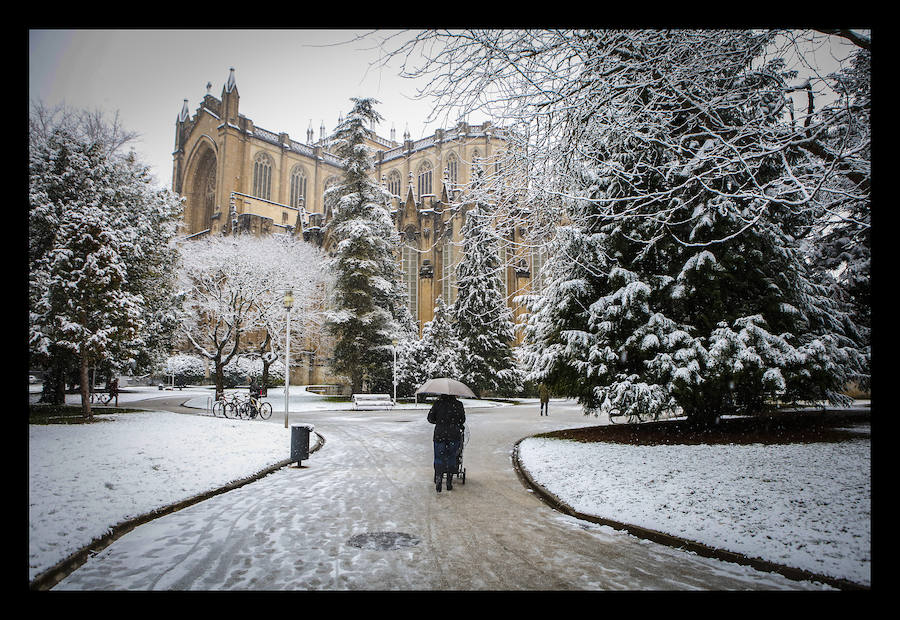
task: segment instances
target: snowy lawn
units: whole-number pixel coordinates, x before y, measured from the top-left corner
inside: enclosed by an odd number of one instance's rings
[[[29,580],[105,533],[110,526],[251,475],[290,456],[290,430],[278,425],[162,412],[97,415],[98,422],[86,425],[29,425]]]
[[[105,415],[100,407],[93,409],[98,422],[90,425],[29,425],[29,580],[104,534],[113,525],[254,474],[290,456],[290,430],[275,424],[249,424],[245,421],[161,412]],[[155,387],[129,387],[119,394],[119,407],[126,407],[137,399],[183,397],[188,406],[204,409],[212,389],[159,390]],[[290,407],[291,412],[346,409],[352,405],[330,400],[298,386],[291,388]],[[284,388],[272,388],[266,400],[273,404],[274,418],[284,411]],[[467,406],[492,407],[501,403],[466,400]],[[399,404],[397,409],[427,409],[431,404]],[[67,394],[66,404],[80,405],[80,395]],[[40,385],[28,386],[34,402],[40,394]],[[226,391],[246,394],[246,388]]]
[[[559,439],[529,438],[520,443],[520,461],[536,481],[578,511],[663,532],[756,557],[865,584],[870,584],[871,497],[870,444],[867,426],[858,439],[836,443],[769,445],[697,445],[637,446],[612,443],[588,444]],[[290,431],[277,424],[257,424],[211,417],[156,412],[100,415],[95,425],[29,425],[29,579],[34,577],[103,534],[112,525],[253,474],[289,456]],[[292,389],[291,410],[334,407],[320,397]],[[205,393],[185,391],[185,399],[202,408]],[[270,390],[269,398],[278,412],[284,396]],[[152,390],[122,398],[119,403],[153,394]]]
[[[521,441],[519,451],[520,462],[538,483],[580,513],[643,527],[746,555],[867,585],[871,582],[871,485],[869,426],[855,427],[861,438],[837,443],[766,445],[630,445],[615,443],[584,443],[570,440],[532,437]]]

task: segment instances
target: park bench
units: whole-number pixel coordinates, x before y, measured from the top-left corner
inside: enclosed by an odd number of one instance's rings
[[[355,410],[376,410],[393,409],[394,402],[389,394],[353,394],[352,399]]]

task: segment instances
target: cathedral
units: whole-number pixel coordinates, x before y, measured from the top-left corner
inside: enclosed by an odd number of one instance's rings
[[[240,112],[239,91],[232,67],[218,99],[208,91],[192,115],[186,99],[176,121],[172,189],[186,200],[181,235],[191,238],[242,231],[264,234],[279,232],[298,235],[327,249],[330,243],[326,232],[330,214],[324,204],[324,191],[342,178],[342,161],[329,151],[324,122],[315,137],[311,124],[302,143],[285,133],[264,129]],[[373,175],[393,196],[390,208],[401,239],[400,258],[409,296],[409,307],[420,329],[433,318],[433,310],[438,296],[451,304],[456,296],[455,265],[459,259],[464,209],[450,208],[450,204],[458,204],[471,177],[473,165],[498,166],[505,145],[504,132],[489,122],[473,126],[463,122],[450,129],[436,130],[433,135],[413,141],[407,133],[398,143],[392,129],[390,140],[369,131],[367,144],[373,152]],[[515,317],[524,311],[514,301],[515,296],[533,287],[531,272],[540,270],[539,255],[523,254],[514,238],[503,248],[504,288]],[[311,384],[329,383],[327,345],[310,342],[308,356],[291,373],[292,383]]]

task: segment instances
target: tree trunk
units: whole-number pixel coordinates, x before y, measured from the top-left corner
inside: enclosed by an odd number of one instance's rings
[[[266,354],[270,346],[271,340],[271,334],[267,331],[265,340],[260,349],[260,353],[263,366],[261,382],[261,387],[264,396],[267,396],[268,383],[269,379],[269,368],[272,362],[273,361],[267,361]]]
[[[224,397],[224,376],[223,365],[220,357],[216,357],[214,360],[215,385],[216,387],[215,391],[216,397],[215,395],[216,401]]]
[[[90,389],[91,389],[89,373],[89,362],[87,354],[82,352],[81,356],[80,371],[80,388],[82,403],[82,413],[84,421],[92,421],[92,414],[90,402]]]

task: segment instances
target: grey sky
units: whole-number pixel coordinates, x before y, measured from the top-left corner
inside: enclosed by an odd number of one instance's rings
[[[32,30],[29,39],[29,98],[49,106],[63,103],[74,108],[101,109],[111,115],[118,110],[123,126],[142,135],[135,147],[162,185],[170,186],[175,122],[186,97],[192,114],[206,91],[207,81],[212,83],[211,93],[219,97],[230,68],[234,66],[242,113],[266,130],[288,132],[293,139],[304,142],[311,122],[317,139],[321,122],[331,131],[341,113],[347,114],[352,96],[374,97],[382,103],[375,109],[386,118],[376,130],[386,138],[394,126],[399,140],[407,126],[414,140],[431,133],[436,126],[423,125],[431,107],[425,101],[414,101],[415,83],[396,76],[396,70],[371,69],[369,64],[377,55],[369,41],[330,46],[367,31],[287,30]]]
[[[388,69],[371,69],[370,64],[377,56],[373,39],[340,45],[369,30],[142,30],[30,30],[29,53],[29,99],[53,106],[62,103],[74,108],[101,109],[110,114],[119,111],[123,126],[142,135],[135,147],[162,185],[170,186],[175,122],[185,97],[193,114],[211,81],[211,93],[219,97],[231,66],[235,68],[241,112],[265,130],[289,133],[292,138],[305,143],[307,129],[311,123],[317,138],[322,121],[329,131],[336,125],[339,114],[349,111],[351,97],[374,97],[381,102],[376,109],[385,119],[376,131],[386,138],[394,126],[399,140],[407,126],[414,140],[426,136],[439,126],[451,126],[456,118],[425,126],[431,107],[427,101],[413,101],[417,84],[397,76],[397,63]],[[834,70],[833,57],[846,56],[847,43],[835,37],[819,37],[819,56]],[[470,117],[469,122],[479,123],[486,119]]]

